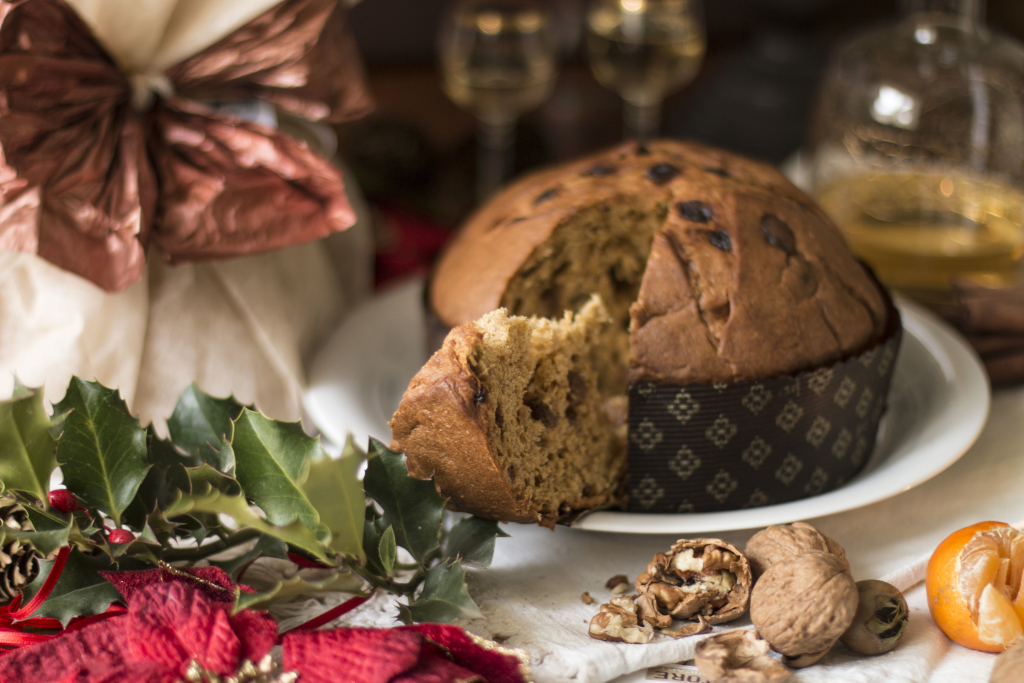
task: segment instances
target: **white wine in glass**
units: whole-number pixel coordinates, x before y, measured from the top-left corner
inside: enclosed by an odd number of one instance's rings
[[[498,189],[509,173],[516,120],[522,114],[540,105],[551,94],[557,74],[554,42],[548,13],[542,4],[533,0],[462,0],[455,4],[442,29],[439,49],[445,92],[458,106],[474,114],[479,122],[479,144],[478,194],[481,201]]]
[[[617,93],[625,100],[626,136],[645,142],[656,134],[660,123],[660,106],[665,96],[693,80],[700,68],[706,48],[706,40],[700,9],[695,0],[593,0],[587,15],[588,51],[591,69],[598,82]]]

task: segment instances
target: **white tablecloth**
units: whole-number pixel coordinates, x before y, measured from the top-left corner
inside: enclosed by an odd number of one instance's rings
[[[988,680],[995,656],[965,649],[950,642],[929,617],[923,583],[925,563],[934,547],[952,531],[988,518],[1018,524],[1024,521],[1024,393],[1024,389],[996,393],[989,422],[977,443],[953,466],[926,483],[890,499],[859,509],[808,521],[844,545],[855,579],[882,578],[904,590],[911,610],[911,627],[896,651],[876,658],[858,657],[839,644],[820,664],[797,672],[793,681],[841,683],[959,683]],[[579,596],[587,590],[599,604],[611,596],[603,586],[609,577],[623,572],[633,580],[656,552],[668,549],[676,537],[596,533],[560,527],[553,532],[538,527],[509,525],[510,538],[498,539],[493,567],[474,571],[469,585],[486,618],[465,623],[470,630],[508,645],[530,650],[536,683],[601,683],[637,671],[621,681],[642,681],[647,667],[690,659],[699,637],[677,640],[661,636],[648,645],[607,643],[587,637],[587,624],[599,605],[584,605]],[[344,620],[350,624],[384,626],[395,624],[394,599],[379,596]],[[742,547],[754,530],[713,534]],[[322,611],[323,607],[310,604],[296,611]],[[750,624],[746,618],[720,629]]]

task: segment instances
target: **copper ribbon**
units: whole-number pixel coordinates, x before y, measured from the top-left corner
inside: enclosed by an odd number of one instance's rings
[[[133,108],[133,78],[122,72],[72,8],[62,0],[0,0],[0,249],[32,252],[111,291],[120,291],[142,277],[150,241],[172,262],[225,258],[266,251],[310,241],[349,227],[354,221],[338,169],[293,138],[269,128],[219,113],[201,102],[265,99],[284,111],[311,120],[337,122],[361,116],[371,108],[356,47],[346,25],[346,9],[338,0],[286,0],[212,45],[162,73],[150,107],[142,113]]]

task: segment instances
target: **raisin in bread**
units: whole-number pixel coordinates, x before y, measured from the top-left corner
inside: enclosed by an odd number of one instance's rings
[[[616,503],[624,474],[625,453],[624,412],[620,401],[603,390],[601,376],[611,361],[607,343],[612,324],[599,298],[593,297],[575,314],[568,312],[556,319],[510,316],[504,309],[485,314],[480,320],[452,329],[443,345],[413,379],[391,423],[394,450],[405,452],[410,473],[418,478],[434,477],[439,493],[451,499],[450,507],[500,521],[537,522],[549,527],[580,512]]]

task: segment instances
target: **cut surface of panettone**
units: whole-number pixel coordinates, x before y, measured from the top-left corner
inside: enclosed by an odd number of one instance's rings
[[[614,394],[611,386],[621,378],[613,348],[608,343],[615,327],[599,297],[593,296],[575,314],[568,312],[558,318],[510,316],[504,308],[487,314],[477,321],[451,330],[442,347],[412,380],[392,421],[392,449],[405,453],[410,474],[422,478],[434,477],[439,492],[450,499],[450,507],[500,521],[537,522],[550,527],[577,514],[617,502],[625,465],[623,396]]]

